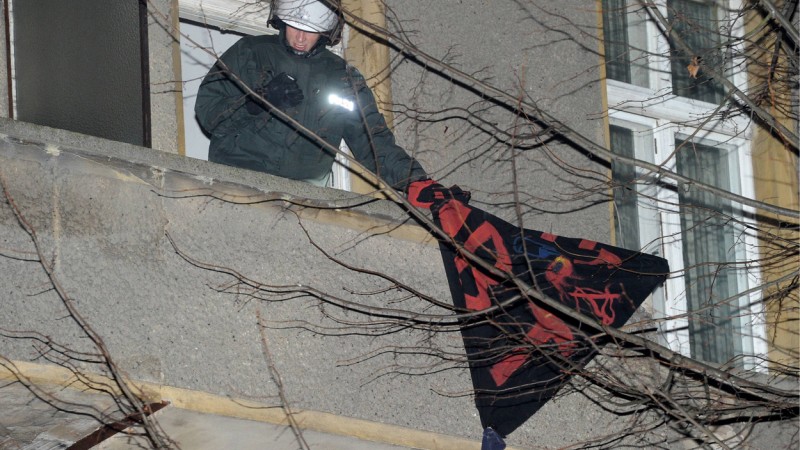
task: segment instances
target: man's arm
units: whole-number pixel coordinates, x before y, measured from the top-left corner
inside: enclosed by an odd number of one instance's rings
[[[206,75],[199,88],[195,106],[195,113],[200,124],[206,132],[216,135],[227,134],[246,125],[252,121],[252,117],[243,107],[248,96],[240,84],[249,80],[240,78],[246,71],[249,51],[244,46],[244,40],[239,40],[221,56],[219,60]],[[250,86],[253,90],[258,86]]]
[[[352,96],[355,100],[353,116],[345,127],[344,138],[355,157],[358,161],[394,188],[404,190],[411,181],[429,178],[422,166],[402,148],[396,144],[394,136],[387,126],[385,119],[378,109],[373,95],[361,74],[354,67],[347,67],[348,79],[344,86],[352,92]]]

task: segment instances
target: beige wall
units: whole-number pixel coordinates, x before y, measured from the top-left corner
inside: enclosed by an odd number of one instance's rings
[[[796,220],[761,211],[761,215],[764,219],[760,224],[760,256],[764,262],[762,274],[766,283],[782,281],[767,288],[763,294],[767,301],[770,359],[776,369],[782,364],[789,364],[796,367],[800,364],[800,301],[797,288],[786,292],[800,269],[800,262],[795,254],[787,254],[786,247],[779,241],[796,242],[800,241]],[[779,135],[775,135],[761,127],[755,127],[753,138],[753,169],[757,200],[785,208],[799,210],[798,157]],[[774,38],[755,35],[750,41],[757,42],[759,37],[763,39],[758,46],[753,45],[748,49],[751,60],[758,61],[763,65],[750,64],[749,85],[752,93],[766,88],[768,95],[761,105],[791,130],[797,130],[798,123],[787,116],[780,108],[792,104],[792,97],[797,95],[797,87],[792,85],[789,80],[767,79],[767,67],[773,61]],[[763,24],[764,17],[752,11],[747,21],[748,33]],[[777,60],[778,72],[788,68],[788,61],[781,59]]]

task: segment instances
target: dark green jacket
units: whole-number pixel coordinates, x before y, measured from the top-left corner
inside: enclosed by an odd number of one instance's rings
[[[395,144],[394,137],[376,106],[374,97],[361,75],[341,58],[323,48],[309,56],[298,56],[290,53],[282,41],[282,36],[245,36],[221,56],[220,61],[206,76],[199,89],[195,110],[199,123],[210,136],[209,161],[261,171],[288,178],[303,180],[320,179],[330,172],[335,155],[312,137],[267,110],[257,115],[251,115],[245,108],[246,93],[241,87],[242,82],[254,90],[265,85],[276,75],[284,72],[296,79],[304,95],[304,100],[297,107],[287,108],[284,112],[315,134],[335,147],[344,139],[357,160],[392,186],[403,189],[408,182],[427,177],[421,166],[400,147]],[[336,95],[345,101],[330,103],[329,95]],[[351,103],[354,107],[351,112],[347,107]]]

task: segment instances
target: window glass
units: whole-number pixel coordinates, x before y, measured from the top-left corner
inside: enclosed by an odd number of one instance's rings
[[[724,63],[720,47],[719,22],[717,14],[717,9],[713,2],[698,2],[690,0],[668,0],[667,5],[670,23],[673,30],[692,51],[691,55],[679,49],[678,45],[671,38],[670,47],[672,82],[672,88],[675,95],[717,104],[722,101],[724,94],[723,86],[714,80],[701,70],[694,74],[690,73],[689,66],[699,58],[701,62],[712,67],[719,73],[724,73]]]
[[[708,185],[714,185],[729,192],[752,196],[752,180],[749,174],[750,143],[746,137],[739,139],[741,130],[727,127],[722,121],[709,120],[699,130],[684,125],[708,114],[711,108],[725,100],[724,88],[702,71],[691,75],[687,68],[696,56],[722,76],[731,76],[730,54],[723,49],[727,33],[738,33],[734,22],[726,23],[726,2],[719,0],[660,0],[644,3],[637,0],[602,0],[610,121],[610,148],[614,153],[647,161]],[[746,263],[755,259],[756,246],[748,229],[752,225],[750,213],[739,205],[720,196],[699,191],[693,183],[681,183],[677,186],[662,183],[658,174],[612,162],[614,222],[617,245],[663,255],[670,260],[673,276],[653,298],[654,315],[665,319],[661,328],[666,345],[682,354],[715,363],[731,363],[749,369],[754,367],[754,355],[764,356],[767,347],[759,343],[767,336],[760,323],[758,293],[748,293],[748,288],[758,276],[758,268]],[[678,49],[677,40],[668,38],[654,18],[655,8],[664,13],[675,33],[692,50],[684,53]],[[663,97],[671,90],[676,96]]]
[[[627,14],[625,14],[625,4],[626,0],[603,0],[603,19],[605,47],[606,74],[608,78],[628,83],[631,81],[630,70],[630,61],[628,49]]]
[[[742,353],[742,341],[739,302],[736,293],[740,291],[735,261],[737,251],[736,222],[732,217],[733,209],[730,201],[708,192],[695,189],[690,183],[684,183],[679,186],[680,211],[685,269],[685,280],[692,356],[710,362],[725,363]],[[730,190],[732,172],[729,162],[728,152],[720,148],[679,140],[675,144],[678,149],[676,169],[680,174],[703,183]]]
[[[646,13],[638,6],[629,4],[629,0],[603,0],[603,24],[606,70],[606,76],[611,79],[644,87],[648,87],[648,68],[646,26]]]
[[[634,166],[614,161],[612,161],[612,175],[614,184],[613,197],[615,206],[614,219],[617,244],[621,247],[633,250],[640,250],[640,244],[638,204],[638,194],[635,181],[636,175]],[[633,158],[635,154],[633,131],[624,127],[610,125],[610,136],[611,150],[623,156]]]

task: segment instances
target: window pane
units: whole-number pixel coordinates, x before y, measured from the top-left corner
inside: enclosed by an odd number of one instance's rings
[[[724,63],[720,46],[719,26],[717,16],[717,10],[712,1],[699,2],[688,0],[668,0],[669,21],[673,29],[689,48],[693,50],[693,54],[688,54],[678,49],[676,45],[671,42],[672,89],[675,95],[718,104],[722,101],[724,94],[723,86],[701,71],[693,79],[687,68],[695,57],[700,58],[703,63],[712,67],[721,74],[725,72]]]
[[[694,357],[711,362],[722,363],[727,362],[742,352],[740,325],[737,272],[735,268],[736,248],[734,223],[731,219],[732,208],[731,202],[716,195],[694,189],[691,184],[681,184],[679,190],[681,225],[683,236],[683,251],[691,349]],[[731,170],[729,166],[727,152],[723,149],[678,140],[675,144],[678,148],[677,171],[687,177],[728,190],[730,186]]]
[[[606,74],[608,78],[628,83],[631,82],[629,46],[627,28],[626,0],[603,0],[603,27],[605,47]]]
[[[633,250],[640,250],[640,245],[638,207],[637,208],[638,196],[635,181],[635,167],[612,160],[612,176],[614,184],[613,195],[615,207],[614,219],[617,244],[621,247]],[[610,132],[611,151],[627,157],[633,158],[635,154],[633,131],[622,127],[611,125]]]
[[[648,43],[647,25],[648,17],[645,9],[635,0],[603,0],[603,18],[605,55],[607,78],[644,87],[649,87],[649,61],[647,49]]]

